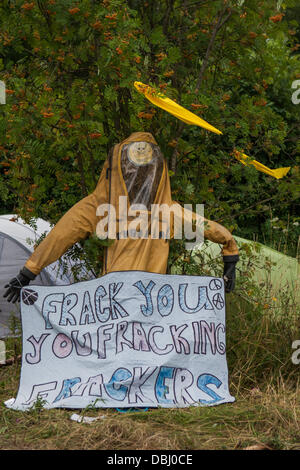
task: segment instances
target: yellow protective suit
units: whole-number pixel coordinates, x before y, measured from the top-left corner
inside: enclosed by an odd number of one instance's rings
[[[152,204],[165,204],[170,207],[174,204],[177,209],[177,215],[183,213],[183,208],[172,200],[168,170],[167,165],[154,138],[150,133],[136,132],[121,143],[115,146],[111,155],[104,164],[98,183],[94,192],[77,203],[63,216],[26,262],[25,267],[37,275],[42,269],[58,259],[75,243],[95,233],[101,233],[99,226],[108,219],[107,214],[100,214],[99,206],[109,203],[118,209],[120,196],[127,196],[129,204],[144,204],[149,212]],[[103,274],[115,271],[139,270],[164,274],[166,272],[169,249],[169,243],[167,239],[161,238],[147,238],[133,239],[129,237],[122,239],[122,221],[117,212],[116,231],[117,235],[112,245],[106,248],[105,261],[103,269]],[[205,220],[204,237],[223,246],[222,255],[237,255],[238,251],[236,243],[230,232],[218,223]],[[150,144],[153,151],[153,159],[149,162],[143,163],[140,167],[132,162],[128,156],[131,144],[137,142]],[[170,235],[174,237],[176,221],[176,215],[171,220]],[[127,220],[132,221],[134,217],[129,215]],[[163,225],[162,219],[158,227]]]

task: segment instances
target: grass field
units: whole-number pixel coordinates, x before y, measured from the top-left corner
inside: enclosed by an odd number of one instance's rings
[[[45,410],[34,409],[28,412],[19,412],[8,409],[2,404],[4,400],[15,395],[18,387],[19,373],[19,365],[15,364],[1,369],[0,374],[1,385],[0,446],[1,450],[55,450],[73,450],[77,449],[88,450],[192,450],[207,449],[214,450],[245,449],[249,448],[283,450],[300,449],[300,385],[288,385],[281,381],[262,390],[255,388],[235,394],[235,386],[230,387],[236,396],[236,402],[214,407],[201,407],[185,409],[155,409],[144,412],[120,413],[113,409],[81,410],[80,415],[100,418],[90,424],[74,422],[69,419],[75,410],[63,410],[59,409]]]

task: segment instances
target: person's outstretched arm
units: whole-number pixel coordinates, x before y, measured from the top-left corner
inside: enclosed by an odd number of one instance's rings
[[[174,213],[174,234],[178,228],[182,231],[182,221],[186,220],[188,223],[194,222],[196,227],[195,232],[199,229],[199,234],[203,233],[203,238],[222,245],[222,251],[224,266],[223,276],[225,283],[225,288],[226,292],[230,292],[234,290],[235,284],[235,266],[239,259],[239,251],[235,240],[230,231],[220,224],[200,216],[193,212],[185,210],[178,203],[174,203],[177,208]]]
[[[46,267],[57,260],[72,246],[79,241],[84,239],[95,232],[98,219],[96,214],[97,208],[101,201],[106,198],[107,186],[106,175],[107,163],[105,163],[98,183],[95,191],[75,204],[58,222],[42,242],[38,245],[17,276],[9,281],[5,288],[7,288],[4,296],[9,301],[15,302],[20,299],[20,294],[21,288],[27,285]]]

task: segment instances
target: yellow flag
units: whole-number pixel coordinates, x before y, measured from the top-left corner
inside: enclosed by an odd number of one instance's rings
[[[168,98],[151,87],[140,82],[134,82],[135,88],[147,98],[154,105],[163,109],[176,117],[186,123],[196,125],[213,132],[217,134],[222,134],[222,132],[211,125],[204,120],[199,117],[178,104],[174,101]]]
[[[234,152],[235,158],[236,158],[243,164],[247,166],[248,165],[252,165],[259,171],[267,174],[276,178],[276,179],[280,179],[286,175],[290,169],[292,167],[284,167],[276,169],[271,169],[269,168],[257,161],[252,159],[244,153]]]
[[[176,117],[186,123],[199,126],[218,134],[222,134],[222,132],[211,125],[193,113],[189,111],[153,88],[140,82],[134,82],[134,85],[138,92],[142,93],[151,103],[163,109]],[[269,175],[278,179],[280,179],[286,175],[291,167],[287,167],[275,169],[271,169],[242,153],[234,152],[235,157],[244,165],[252,165],[259,171]]]

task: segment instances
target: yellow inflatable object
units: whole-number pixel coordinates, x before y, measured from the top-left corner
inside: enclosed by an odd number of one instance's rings
[[[222,132],[211,125],[193,113],[189,111],[172,100],[168,98],[151,87],[140,82],[134,82],[135,88],[147,98],[150,102],[156,106],[161,108],[173,115],[184,122],[188,124],[196,125],[208,130],[217,134],[222,134]]]
[[[135,81],[134,85],[138,92],[142,93],[152,104],[163,109],[176,117],[186,123],[199,126],[218,134],[222,134],[223,133],[196,115],[165,96],[148,85]],[[281,179],[287,174],[291,167],[286,167],[275,169],[271,169],[257,161],[252,159],[246,155],[238,152],[234,152],[235,157],[244,165],[252,165],[259,171],[269,175],[277,179]]]
[[[235,153],[235,157],[243,164],[247,166],[248,165],[252,165],[259,171],[267,174],[276,178],[276,179],[280,179],[284,177],[288,172],[290,169],[290,167],[284,167],[276,169],[271,169],[267,167],[259,162],[255,160],[252,160],[248,155],[244,154]]]

